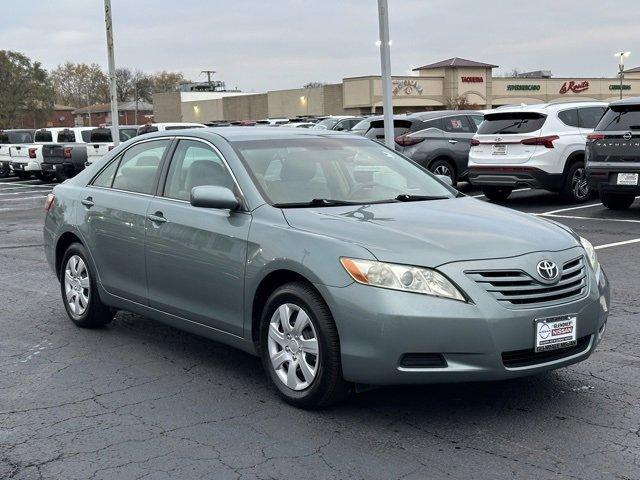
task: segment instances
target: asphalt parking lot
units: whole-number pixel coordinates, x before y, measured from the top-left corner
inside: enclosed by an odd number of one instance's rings
[[[44,198],[54,185],[12,178],[0,180],[0,365],[0,478],[25,479],[174,479],[178,478],[263,479],[423,479],[427,478],[492,479],[515,478],[566,479],[640,479],[640,198],[629,211],[610,212],[597,199],[580,206],[566,205],[557,195],[529,190],[515,191],[505,205],[567,224],[593,243],[612,284],[613,297],[607,333],[597,352],[588,361],[550,374],[503,382],[387,388],[361,393],[345,404],[319,412],[299,411],[282,403],[270,389],[258,359],[233,349],[126,313],[119,313],[112,325],[100,330],[79,330],[68,320],[60,299],[59,287],[43,256],[41,230]],[[476,196],[480,194],[466,186],[465,193]]]

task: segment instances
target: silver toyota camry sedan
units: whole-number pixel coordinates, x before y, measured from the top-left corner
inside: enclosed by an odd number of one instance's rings
[[[126,310],[220,341],[260,356],[267,374],[279,394],[293,405],[309,408],[326,405],[344,398],[356,384],[379,385],[507,379],[563,367],[587,359],[601,340],[608,316],[609,285],[591,244],[563,225],[467,197],[405,157],[369,139],[329,131],[257,128],[210,128],[146,134],[126,142],[75,177],[59,185],[47,199],[44,235],[46,256],[60,283],[62,301],[70,319],[81,328],[109,324],[117,310]]]

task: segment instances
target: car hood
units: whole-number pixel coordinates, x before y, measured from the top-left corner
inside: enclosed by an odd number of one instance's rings
[[[292,227],[358,244],[369,250],[378,260],[429,267],[434,267],[454,261],[512,257],[538,251],[559,251],[580,245],[571,232],[534,216],[467,197],[453,199],[351,206],[284,209],[285,218]]]

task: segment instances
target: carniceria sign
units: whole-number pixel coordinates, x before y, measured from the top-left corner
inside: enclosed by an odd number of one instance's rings
[[[627,84],[620,85],[618,84],[610,84],[609,86],[609,90],[631,90],[631,85]]]

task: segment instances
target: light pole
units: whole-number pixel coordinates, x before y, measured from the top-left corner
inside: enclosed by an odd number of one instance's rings
[[[112,139],[115,147],[119,145],[119,123],[117,99],[116,79],[114,53],[111,8],[111,0],[104,0],[106,34],[107,42],[108,60],[110,87],[111,115],[111,119]]]
[[[394,148],[394,136],[393,113],[392,97],[391,78],[390,55],[389,25],[388,22],[388,5],[387,0],[378,0],[379,32],[379,41],[375,42],[380,46],[381,68],[381,76],[383,100],[384,129],[385,143],[390,148]]]
[[[623,97],[623,89],[624,67],[624,58],[628,57],[629,56],[631,52],[626,51],[628,52],[621,51],[616,53],[615,56],[619,58],[619,76],[620,80],[619,89],[619,94],[621,100]]]

